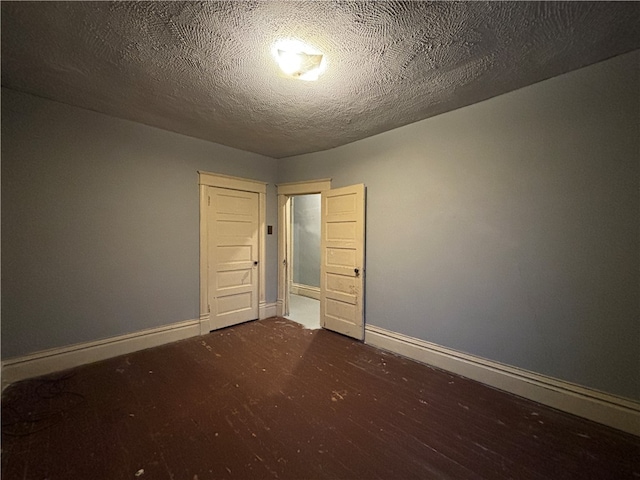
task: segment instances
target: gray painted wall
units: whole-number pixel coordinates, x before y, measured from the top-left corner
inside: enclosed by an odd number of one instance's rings
[[[366,321],[371,324],[469,353],[630,398],[640,399],[639,205],[640,115],[639,76],[640,52],[636,51],[496,98],[329,151],[284,159],[279,162],[279,183],[331,177],[335,187],[364,182],[367,187],[367,260]]]
[[[293,212],[292,216],[293,226],[293,282],[299,284],[310,286],[320,287],[320,255],[321,199],[319,193],[310,195],[302,195],[293,197]]]
[[[269,182],[267,213],[268,224],[276,225],[277,209],[274,183],[277,165],[272,159],[61,104],[2,88],[2,356],[6,358],[46,349],[118,335],[199,317],[199,208],[197,170],[233,175]],[[277,243],[274,235],[267,237],[267,303],[276,301],[277,279]]]
[[[466,352],[627,397],[640,399],[640,301],[639,74],[640,52],[635,52],[489,100],[333,150],[278,161],[12,91],[2,88],[2,357],[7,358],[48,348],[89,341],[194,318],[198,316],[198,218],[197,169],[275,182],[276,165],[279,182],[332,177],[334,187],[363,182],[368,186],[366,322]],[[276,237],[267,236],[267,302],[276,301]],[[268,186],[267,221],[276,227],[275,188]]]

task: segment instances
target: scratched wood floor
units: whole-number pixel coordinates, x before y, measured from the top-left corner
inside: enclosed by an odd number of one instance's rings
[[[2,399],[2,479],[169,479],[182,480],[274,478],[289,479],[441,479],[622,479],[640,476],[640,438],[574,417],[476,383],[381,351],[324,330],[306,330],[285,319],[275,318],[234,327],[199,337],[73,369],[63,373],[15,384],[6,389]]]

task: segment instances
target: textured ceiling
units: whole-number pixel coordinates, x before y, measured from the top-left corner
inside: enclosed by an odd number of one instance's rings
[[[2,2],[2,86],[276,158],[331,148],[495,96],[640,47],[640,3],[597,2],[506,2],[236,1],[214,2]],[[328,70],[317,82],[306,82],[283,77],[272,59],[271,48],[277,39],[295,37],[325,52]]]

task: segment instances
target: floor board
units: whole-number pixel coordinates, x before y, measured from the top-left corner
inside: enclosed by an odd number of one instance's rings
[[[232,327],[206,335],[11,385],[2,396],[2,479],[228,479],[303,478],[424,479],[619,479],[640,477],[640,442],[639,438],[390,354],[325,330],[310,330],[283,318],[273,318]]]

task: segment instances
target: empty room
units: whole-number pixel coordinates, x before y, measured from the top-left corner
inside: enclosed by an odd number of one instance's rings
[[[561,479],[640,478],[640,4],[635,2],[489,2],[295,1],[266,0],[191,2],[1,2],[1,237],[2,479]]]

